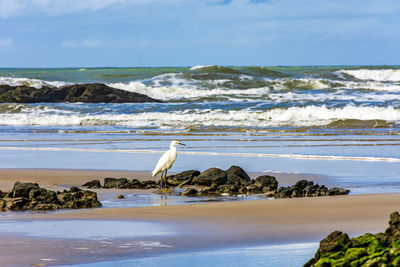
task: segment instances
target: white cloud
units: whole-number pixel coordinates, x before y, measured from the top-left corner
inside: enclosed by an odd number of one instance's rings
[[[91,48],[98,47],[103,45],[103,43],[95,39],[85,39],[81,41],[72,41],[68,39],[66,40],[64,40],[61,45],[65,47],[84,47]]]
[[[14,39],[12,38],[7,38],[3,39],[0,39],[0,47],[6,47],[10,46],[14,43]]]
[[[6,18],[14,15],[24,8],[24,4],[22,1],[14,0],[1,0],[0,3],[0,17]]]
[[[20,14],[35,13],[44,13],[53,15],[78,12],[87,10],[94,11],[102,9],[116,4],[127,3],[132,3],[143,4],[153,2],[179,2],[183,0],[0,0],[0,18],[5,18]]]

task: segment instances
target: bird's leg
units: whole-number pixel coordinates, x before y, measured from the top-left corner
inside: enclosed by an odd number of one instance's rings
[[[168,169],[167,171],[166,169],[164,177],[165,183],[165,188],[167,192],[169,192],[168,189],[167,180],[166,176],[167,178],[167,173]]]
[[[163,180],[162,177],[163,179],[163,174],[164,172],[161,173],[160,182],[160,191],[163,191]]]

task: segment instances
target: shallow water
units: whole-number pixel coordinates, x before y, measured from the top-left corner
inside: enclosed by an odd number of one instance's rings
[[[91,267],[124,266],[213,266],[259,266],[274,267],[279,266],[286,267],[301,266],[306,262],[313,257],[315,252],[318,247],[318,243],[300,243],[298,244],[276,245],[267,246],[247,247],[206,251],[198,251],[183,253],[165,254],[160,256],[138,259],[115,261],[101,262],[85,264],[71,265],[62,265],[64,266]]]
[[[0,232],[9,233],[21,234],[33,237],[50,238],[79,239],[93,239],[116,238],[124,238],[143,237],[176,235],[177,232],[172,225],[152,222],[113,220],[36,220],[34,221],[0,221]]]
[[[210,196],[194,197],[188,197],[176,195],[145,194],[137,193],[132,192],[132,190],[123,190],[116,192],[108,192],[103,190],[98,193],[101,202],[104,208],[123,207],[133,207],[156,206],[182,205],[189,204],[194,204],[212,202],[242,201],[245,200],[266,199],[266,197],[262,195],[238,196],[228,196],[214,197]],[[124,195],[125,199],[118,199],[117,196],[122,193]]]

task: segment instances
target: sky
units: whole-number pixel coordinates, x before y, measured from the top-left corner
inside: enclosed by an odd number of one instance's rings
[[[0,67],[101,67],[170,66],[219,65],[239,66],[252,65],[272,66],[281,65],[400,65],[400,0],[176,0],[0,0]]]

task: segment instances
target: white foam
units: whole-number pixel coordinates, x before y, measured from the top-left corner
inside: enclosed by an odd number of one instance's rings
[[[0,77],[0,83],[1,85],[20,86],[26,86],[33,87],[38,89],[44,86],[57,87],[68,85],[69,83],[64,82],[60,81],[47,81],[38,79],[24,78],[4,77]]]
[[[223,152],[208,152],[186,151],[180,151],[179,154],[196,155],[219,156],[229,156],[252,157],[262,157],[285,158],[303,159],[314,160],[341,160],[362,161],[381,162],[379,161],[392,162],[400,162],[400,158],[388,157],[376,157],[354,156],[347,156],[325,155],[301,154],[280,154],[258,153],[245,153]],[[128,153],[160,154],[164,153],[166,151],[150,150],[143,150],[121,149],[93,149],[83,148],[39,147],[0,147],[0,150],[32,151],[74,151],[95,152]],[[280,171],[275,171],[275,173],[280,173]]]
[[[389,81],[396,82],[400,81],[400,69],[382,69],[378,70],[364,69],[361,69],[357,70],[341,70],[336,73],[342,73],[353,76],[354,77],[361,80],[385,81]]]
[[[212,67],[219,67],[216,65],[198,65],[191,67],[190,70],[198,70],[203,68]]]
[[[269,88],[265,87],[260,88],[242,89],[236,89],[222,88],[218,87],[214,89],[203,89],[197,86],[188,84],[177,84],[170,86],[163,86],[159,84],[155,86],[147,86],[140,82],[134,81],[127,84],[125,83],[113,83],[107,84],[108,86],[127,91],[145,94],[151,97],[163,100],[195,99],[207,97],[213,97],[226,98],[230,100],[244,98],[251,96],[261,96],[269,92]],[[213,83],[216,85],[229,81],[227,80],[217,80]]]
[[[64,112],[56,112],[50,109],[46,112],[43,108],[37,110],[27,106],[24,112],[0,114],[0,125],[40,125],[44,126],[59,125],[85,125],[89,126],[96,125],[111,125],[126,126],[136,128],[182,129],[188,129],[202,127],[253,127],[290,126],[324,126],[338,120],[354,119],[357,120],[382,120],[400,123],[400,109],[396,109],[392,107],[362,107],[348,106],[341,108],[329,108],[322,106],[293,107],[285,109],[278,108],[266,111],[250,110],[231,110],[191,109],[180,111],[158,112],[150,112],[126,114],[104,114],[100,115],[86,114],[80,114]]]

